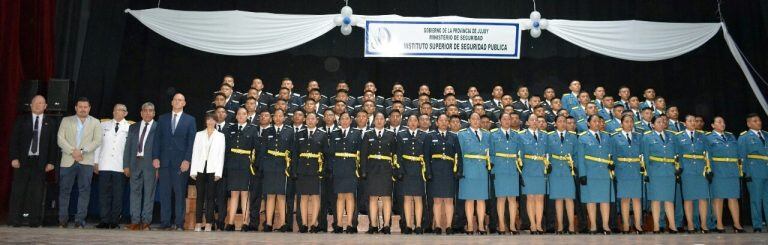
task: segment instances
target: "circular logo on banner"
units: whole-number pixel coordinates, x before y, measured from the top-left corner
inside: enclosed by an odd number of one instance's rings
[[[391,34],[389,30],[385,27],[379,27],[372,33],[372,37],[369,41],[369,45],[372,51],[379,51],[383,49],[389,45],[391,41]]]

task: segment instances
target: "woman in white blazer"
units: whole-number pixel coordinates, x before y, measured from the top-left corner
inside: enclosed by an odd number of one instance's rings
[[[216,122],[214,114],[205,114],[205,119],[206,129],[197,132],[194,141],[191,165],[190,170],[190,177],[196,180],[196,189],[197,193],[196,204],[196,222],[195,231],[201,231],[203,227],[202,216],[205,209],[205,231],[211,231],[213,218],[215,191],[215,184],[222,176],[224,162],[225,140],[225,136],[215,129]]]

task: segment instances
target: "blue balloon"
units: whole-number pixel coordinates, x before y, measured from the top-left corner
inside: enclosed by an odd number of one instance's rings
[[[351,21],[350,17],[345,16],[343,19],[343,23],[346,25],[348,25],[352,22]]]
[[[540,24],[539,21],[534,21],[532,25],[534,28],[539,28]]]

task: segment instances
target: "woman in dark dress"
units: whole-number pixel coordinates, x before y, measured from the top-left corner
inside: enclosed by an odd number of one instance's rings
[[[339,116],[339,129],[330,133],[329,143],[328,158],[329,162],[327,166],[332,178],[334,194],[337,195],[335,216],[336,220],[336,226],[332,228],[334,233],[356,233],[357,229],[353,226],[353,219],[357,214],[355,207],[355,195],[357,192],[359,173],[359,167],[361,131],[350,127],[352,120],[348,113],[342,112]],[[341,219],[346,213],[346,223]],[[346,231],[341,228],[346,226]]]
[[[365,195],[369,196],[369,217],[371,224],[368,234],[380,233],[385,234],[390,234],[390,226],[392,206],[393,173],[397,163],[393,158],[394,153],[396,146],[395,135],[392,131],[385,129],[385,124],[386,120],[384,114],[377,111],[374,115],[374,129],[367,131],[363,139],[361,153],[361,166],[362,172],[361,177],[366,179],[365,191]],[[378,214],[379,208],[378,201],[382,201],[382,215],[384,219],[381,230],[378,230]]]
[[[241,108],[237,111],[236,118],[236,124],[230,126],[225,134],[227,147],[225,162],[227,190],[231,191],[228,208],[228,221],[225,230],[230,231],[234,231],[235,217],[239,202],[243,213],[248,213],[249,187],[249,180],[251,176],[251,165],[256,144],[256,136],[255,127],[251,124],[247,123],[247,112],[245,108]],[[248,223],[249,219],[245,215],[243,218],[243,229],[247,231]]]
[[[286,221],[288,214],[286,211],[286,202],[285,198],[287,185],[287,177],[289,177],[290,154],[293,150],[294,144],[294,130],[289,126],[283,124],[285,118],[284,111],[280,109],[275,109],[273,116],[273,126],[266,129],[262,133],[262,143],[260,158],[260,162],[263,179],[262,190],[263,194],[267,196],[265,208],[267,217],[265,231],[269,232],[275,227],[280,227],[278,231],[285,232],[290,231],[291,228],[287,226]],[[278,219],[273,221],[274,214],[278,214]]]
[[[461,151],[456,134],[448,131],[449,121],[448,116],[441,114],[436,121],[437,130],[426,135],[424,142],[424,155],[430,181],[430,192],[433,199],[433,215],[435,222],[435,227],[434,234],[441,234],[443,229],[448,234],[453,234],[452,223],[454,211],[454,198],[456,195],[457,178],[461,169]]]
[[[320,183],[322,174],[324,171],[324,166],[327,137],[326,132],[321,129],[316,127],[318,119],[317,115],[313,112],[306,113],[306,128],[298,132],[296,146],[297,149],[293,157],[298,162],[292,166],[292,176],[297,177],[296,184],[297,194],[301,197],[299,203],[300,207],[301,219],[304,224],[299,228],[299,232],[304,233],[308,231],[315,233],[318,231],[318,214],[320,210]]]
[[[409,234],[412,232],[418,234],[422,234],[423,203],[422,198],[425,193],[425,181],[427,180],[426,169],[426,164],[423,153],[424,139],[427,133],[418,129],[418,117],[412,113],[407,120],[407,124],[408,128],[397,132],[397,158],[398,163],[401,167],[398,176],[402,176],[401,188],[404,202],[403,207],[406,226],[401,229],[403,234]],[[414,217],[415,219],[415,228],[414,225]]]

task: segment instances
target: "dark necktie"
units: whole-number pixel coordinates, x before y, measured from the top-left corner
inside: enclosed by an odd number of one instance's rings
[[[726,142],[727,141],[725,135],[723,134],[721,134],[721,137],[724,142]]]
[[[342,137],[345,138],[346,138],[347,134],[347,130],[342,130]]]
[[[416,132],[415,131],[411,133],[411,135],[414,139],[416,136]]]
[[[689,135],[691,141],[693,142],[694,140],[694,134],[692,130]]]
[[[238,128],[238,132],[241,132],[243,128],[243,126],[239,126]]]
[[[172,128],[172,134],[175,134],[175,132],[177,121],[177,115],[175,114],[173,114],[172,123],[171,121],[172,125],[171,124]]]
[[[148,122],[145,122],[145,126],[143,130],[142,128],[142,132],[138,143],[138,153],[142,153],[143,151],[143,145],[146,134],[147,131],[149,126]]]
[[[445,132],[443,132],[442,134],[441,132],[441,137],[444,138],[445,138]]]
[[[115,126],[115,132],[116,134],[119,130],[119,123],[116,123]]]
[[[538,141],[538,138],[536,133],[534,131],[533,135],[534,141]]]
[[[379,140],[382,136],[382,131],[380,131],[377,133]]]
[[[560,132],[560,139],[561,143],[564,143],[564,133]]]
[[[216,130],[220,132],[221,130],[221,126],[217,124],[216,126]]]
[[[313,135],[313,130],[310,130],[309,133],[309,137],[310,139]]]
[[[663,133],[659,133],[659,135],[663,143],[665,143],[665,138]]]
[[[630,144],[631,146],[632,141],[630,137],[630,134],[628,133],[626,133],[627,141],[628,139],[628,144]]]
[[[596,139],[598,142],[598,144],[601,144],[601,142],[600,138],[599,133],[596,133],[594,134]]]
[[[36,116],[34,121],[33,128],[32,146],[31,152],[35,155],[38,151],[39,137],[39,116]]]
[[[680,131],[679,121],[678,123],[677,120],[674,124],[676,128],[676,131]]]
[[[479,142],[481,140],[478,130],[474,130],[477,138]]]
[[[758,132],[758,134],[759,138],[764,145],[765,145],[766,142],[764,137],[762,133],[763,132]]]
[[[509,140],[509,135],[507,131],[504,131],[505,136],[506,140]]]

